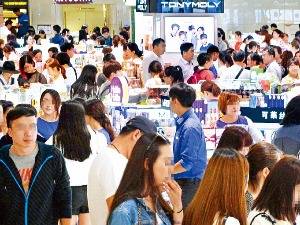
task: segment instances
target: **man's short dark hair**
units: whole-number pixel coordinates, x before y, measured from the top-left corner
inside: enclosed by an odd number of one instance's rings
[[[193,48],[194,47],[192,43],[186,42],[187,43],[182,43],[180,47],[181,55],[183,55],[183,53],[189,51],[189,49]]]
[[[263,51],[267,52],[268,54],[274,57],[275,57],[275,51],[273,47],[271,46],[267,46],[269,47],[266,47]]]
[[[109,54],[104,55],[103,60],[104,64],[106,62],[108,62],[112,60],[116,60],[116,57],[111,53],[107,53]]]
[[[214,45],[210,45],[207,50],[207,53],[211,54],[214,53],[220,53],[219,48],[218,47]]]
[[[60,65],[69,65],[70,63],[70,59],[69,55],[65,52],[61,52],[57,54],[55,58],[57,59]]]
[[[157,46],[161,43],[165,43],[165,40],[161,38],[156,38],[158,39],[154,39],[152,45],[153,49],[155,45],[156,46]]]
[[[129,40],[129,37],[128,32],[124,31],[122,31],[118,34],[124,37],[123,38],[127,41]]]
[[[243,51],[237,51],[239,52],[234,52],[233,55],[233,60],[236,62],[243,62],[245,59],[245,52]]]
[[[32,52],[33,56],[34,56],[39,53],[43,53],[42,52],[40,49],[36,49]]]
[[[105,26],[104,28],[103,26],[101,32],[102,30],[102,34],[105,33],[109,33],[109,31],[110,31],[108,27]]]
[[[13,24],[12,20],[9,19],[5,21],[5,26],[10,25],[11,25]]]
[[[200,39],[207,39],[207,34],[201,34],[200,37]]]
[[[58,25],[54,25],[53,28],[53,29],[58,35],[60,33],[61,29],[62,28]]]
[[[242,35],[243,34],[239,31],[236,31],[235,33],[236,35],[241,37]]]
[[[19,106],[15,108],[8,112],[6,119],[7,121],[7,127],[10,129],[13,121],[18,119],[24,116],[25,117],[37,116],[36,110],[33,109],[29,107],[21,107]]]
[[[273,23],[269,26],[271,26],[271,28],[277,28],[277,24]]]
[[[198,61],[199,66],[204,66],[206,62],[210,62],[208,61],[212,60],[212,58],[211,54],[207,53],[200,53],[197,58],[197,63]]]
[[[74,46],[72,43],[65,42],[67,43],[64,43],[63,46],[62,44],[60,48],[61,52],[67,52],[67,50],[70,50],[75,47]]]
[[[59,53],[58,52],[58,48],[56,47],[51,47],[48,49],[48,53],[50,51],[55,54]]]
[[[66,28],[65,27],[62,31],[62,35],[64,35],[68,33],[69,31],[70,33],[70,30]]]
[[[13,8],[13,12],[16,13],[16,12],[20,12],[20,9],[18,8]]]
[[[188,108],[192,107],[193,104],[196,99],[196,93],[194,89],[190,86],[188,84],[182,83],[178,83],[171,87],[169,94],[170,98],[174,98],[178,100],[182,106]]]

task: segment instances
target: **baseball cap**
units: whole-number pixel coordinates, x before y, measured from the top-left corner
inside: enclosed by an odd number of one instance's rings
[[[15,67],[15,63],[12,61],[6,61],[3,63],[3,67],[0,67],[0,71],[5,72],[9,72],[14,74],[18,74],[20,72],[16,70]]]
[[[127,122],[125,127],[131,128],[135,128],[140,130],[145,133],[155,133],[157,132],[157,128],[155,124],[150,120],[145,117],[141,116],[137,116],[131,119]]]

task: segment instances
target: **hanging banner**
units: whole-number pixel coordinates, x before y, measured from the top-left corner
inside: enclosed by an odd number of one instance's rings
[[[144,0],[136,0],[136,11],[138,12],[157,13],[224,13],[224,0],[180,0],[182,1],[176,0],[158,0],[154,1]]]
[[[84,4],[93,3],[93,0],[56,0],[54,1],[58,4]]]

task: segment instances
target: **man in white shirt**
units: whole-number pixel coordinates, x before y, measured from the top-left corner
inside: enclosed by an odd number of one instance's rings
[[[234,52],[233,55],[234,65],[224,70],[225,71],[221,74],[220,75],[220,79],[224,80],[225,79],[233,80],[236,79],[242,79],[240,80],[250,79],[250,71],[246,69],[244,69],[245,65],[244,63],[245,57],[245,53],[242,51],[238,51],[240,52]]]
[[[145,117],[137,116],[127,122],[126,126],[122,129],[120,133],[107,148],[102,149],[93,162],[89,172],[88,191],[88,200],[90,216],[92,225],[102,225],[106,224],[107,217],[113,200],[114,195],[119,185],[129,158],[138,139],[145,133],[156,133],[157,129],[154,123],[146,118]]]
[[[157,60],[155,61],[159,61],[164,67],[164,63],[162,57],[161,57],[165,52],[166,45],[164,40],[162,38],[158,38],[154,40],[152,44],[153,50],[148,56],[144,58],[142,66],[144,79],[144,83],[145,82],[152,77],[151,76],[148,70],[151,62]]]
[[[12,20],[9,19],[5,21],[5,26],[0,27],[0,39],[3,39],[6,44],[7,41],[7,35],[11,34],[11,33],[10,29],[12,28],[12,24],[13,24]]]
[[[280,81],[282,78],[282,73],[283,73],[282,69],[278,63],[276,62],[275,55],[275,51],[273,47],[267,47],[263,52],[263,61],[267,68],[266,71],[266,73],[270,73],[277,76],[278,80]]]
[[[194,71],[194,66],[192,61],[194,56],[194,45],[191,43],[186,42],[186,43],[181,44],[180,49],[182,57],[180,59],[178,63],[178,65],[182,68],[184,80],[185,82],[193,75]]]

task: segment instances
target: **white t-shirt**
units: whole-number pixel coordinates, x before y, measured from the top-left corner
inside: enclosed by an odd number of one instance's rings
[[[10,32],[6,26],[2,26],[1,28],[0,26],[0,39],[3,39],[6,44],[7,40],[7,36],[12,33],[11,32],[11,30]]]
[[[280,79],[281,81],[282,75],[282,69],[278,63],[274,60],[273,62],[269,64],[266,70],[266,73],[270,73],[276,75],[279,81]]]
[[[226,220],[225,225],[240,225],[239,219],[238,221],[236,218],[232,217],[228,217]],[[213,225],[217,225],[217,224],[216,220]]]
[[[241,70],[243,68],[240,66],[235,64],[230,67],[226,69],[221,73],[220,74],[220,79],[235,79],[235,78]],[[238,78],[238,79],[242,80],[243,79],[250,79],[250,74],[251,74],[249,70],[245,69],[243,69],[243,70]]]
[[[74,69],[72,67],[68,67],[67,69],[66,67],[66,76],[67,78],[65,79],[65,83],[67,87],[71,87],[71,86],[76,80],[76,75]]]
[[[91,135],[90,148],[91,146],[92,154],[87,159],[81,162],[65,158],[66,166],[70,179],[70,186],[80,186],[87,185],[88,183],[88,176],[90,169],[92,163],[96,156],[107,146],[107,142],[105,137],[104,134],[97,132],[94,131],[88,126],[89,131]],[[47,140],[46,144],[48,144],[52,145],[53,143],[53,136],[52,136]]]
[[[248,220],[248,223],[250,224],[252,222],[252,224],[251,225],[272,225],[272,222],[267,219],[265,216],[257,216],[259,213],[262,213],[258,211],[254,210],[249,213],[247,220]],[[283,220],[277,220],[273,216],[271,216],[268,211],[266,213],[270,217],[270,219],[276,222],[276,225],[292,225],[293,224],[287,221],[283,221]],[[257,216],[255,219],[254,218],[255,216]],[[252,222],[253,219],[255,220]]]
[[[142,66],[144,79],[145,81],[151,78],[151,76],[149,72],[148,71],[150,63],[154,61],[159,61],[162,65],[163,66],[164,66],[164,62],[162,58],[162,57],[157,56],[154,52],[150,51],[152,52],[149,52],[147,56],[144,57],[146,58],[144,58]]]
[[[145,87],[150,88],[157,85],[162,85],[162,82],[160,78],[151,78],[147,80],[145,84]]]
[[[114,195],[119,185],[128,161],[128,159],[121,154],[115,149],[108,147],[100,152],[94,160],[91,166],[89,174],[88,185],[88,200],[90,216],[92,225],[102,225],[106,224],[107,217],[109,213],[106,200]]]

